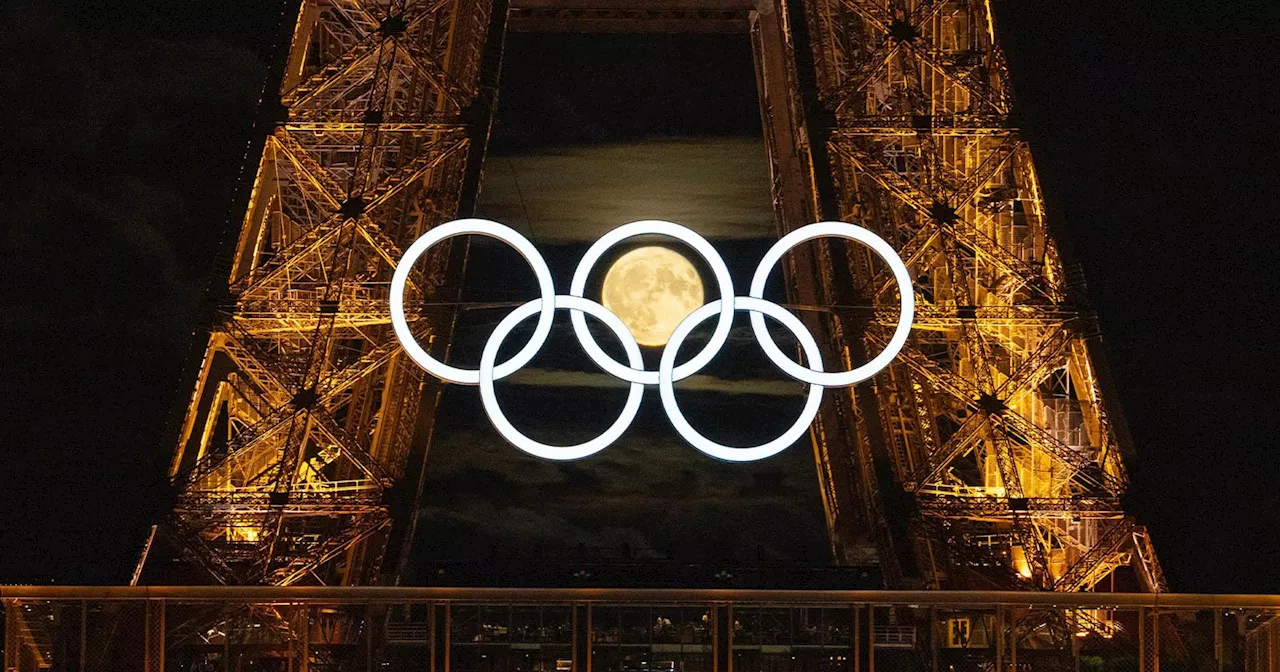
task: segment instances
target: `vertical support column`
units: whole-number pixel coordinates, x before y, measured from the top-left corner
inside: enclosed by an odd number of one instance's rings
[[[144,649],[144,672],[164,672],[165,664],[165,602],[162,598],[157,600],[147,600],[145,604]]]
[[[390,606],[385,603],[369,603],[366,608],[366,660],[370,671],[382,669],[386,655],[386,627]]]
[[[1280,627],[1276,627],[1274,623],[1268,629],[1269,648],[1268,657],[1268,663],[1270,672],[1280,672],[1280,640]]]
[[[1253,633],[1246,641],[1246,660],[1245,671],[1250,672],[1272,672],[1267,632],[1264,629]]]
[[[1268,656],[1268,663],[1270,672],[1280,672],[1277,668],[1280,668],[1280,628],[1274,624],[1268,628],[1269,649]]]
[[[762,0],[750,17],[762,117],[773,180],[775,212],[780,235],[812,222],[840,220],[827,145],[834,122],[812,88],[812,60],[802,10],[807,3],[784,0]],[[832,403],[823,404],[810,432],[833,557],[837,564],[857,564],[857,557],[874,548],[887,587],[904,588],[904,575],[915,576],[910,566],[910,540],[905,521],[888,519],[879,493],[897,493],[903,489],[893,475],[884,437],[877,424],[863,421],[879,414],[875,393],[863,394],[850,389],[833,391]],[[868,298],[857,295],[863,282],[851,277],[845,245],[806,245],[789,253],[782,265],[789,302],[802,306],[850,305]],[[838,315],[803,309],[798,316],[817,337],[824,360],[837,361],[870,359],[858,334],[866,325],[845,310]]]
[[[509,0],[492,0],[485,46],[481,54],[480,79],[477,95],[465,116],[469,116],[468,133],[470,140],[457,213],[460,218],[473,216],[480,188],[483,167],[497,104],[499,80],[502,68],[509,4]]]
[[[232,611],[230,603],[224,603],[222,611],[222,618],[225,625],[224,629],[222,662],[223,672],[231,672],[233,668],[231,660],[232,622]]]
[[[427,606],[428,648],[428,657],[429,661],[428,672],[437,672],[441,667],[438,663],[438,653],[441,648],[439,644],[440,639],[437,615],[440,609],[439,605],[432,603]]]
[[[585,605],[576,605],[572,607],[572,672],[590,672],[592,667],[592,649],[593,633],[591,604]]]
[[[1224,667],[1224,658],[1222,630],[1222,613],[1221,609],[1214,609],[1214,647],[1215,667],[1218,672],[1222,672]]]
[[[451,668],[451,609],[448,603],[437,605],[432,605],[431,610],[432,617],[431,656],[431,672],[448,672]]]
[[[1138,672],[1147,672],[1147,642],[1146,629],[1147,611],[1145,607],[1140,607],[1138,611],[1138,649],[1137,653],[1138,663]]]
[[[80,604],[80,630],[79,634],[80,638],[79,655],[79,672],[86,672],[87,666],[87,601],[82,600]]]
[[[1139,672],[1159,672],[1160,667],[1159,654],[1160,645],[1159,640],[1159,612],[1153,608],[1141,607],[1139,611]]]
[[[1010,610],[1008,613],[1008,620],[1009,624],[1008,637],[1010,652],[1010,672],[1017,672],[1018,666],[1018,646],[1019,642],[1018,627],[1018,617],[1016,611]]]
[[[708,624],[711,630],[712,647],[711,656],[711,672],[721,672],[723,668],[721,658],[720,626],[718,608],[711,605],[708,609],[709,613]]]
[[[5,622],[4,659],[4,672],[18,672],[19,664],[20,641],[18,635],[19,630],[18,615],[19,607],[17,601],[12,599],[0,601],[0,606],[3,610]]]
[[[1153,608],[1150,613],[1152,614],[1151,633],[1152,631],[1152,651],[1153,663],[1151,672],[1160,672],[1160,638],[1159,615],[1158,608]]]
[[[732,603],[726,607],[726,619],[727,633],[726,637],[727,643],[726,647],[727,651],[727,663],[726,672],[733,672],[734,668],[734,639],[736,631],[735,624],[736,623]]]
[[[938,615],[936,607],[930,607],[928,611],[929,627],[929,641],[931,661],[931,668],[932,672],[938,672],[938,659],[939,653],[938,630]]]
[[[711,606],[712,650],[712,672],[732,672],[731,652],[732,634],[731,608],[723,606]]]
[[[311,607],[306,604],[301,604],[295,617],[296,621],[293,629],[297,638],[295,644],[297,655],[296,669],[300,672],[309,672],[310,654],[310,615]]]
[[[995,668],[996,672],[1004,672],[1004,654],[1005,632],[1005,607],[999,604],[996,609],[994,633],[995,635]]]
[[[775,216],[779,236],[822,218],[813,181],[815,171],[804,116],[798,99],[794,50],[789,39],[785,0],[765,0],[751,16],[751,32],[762,121],[770,165]],[[839,390],[841,402],[822,405],[811,432],[811,436],[832,555],[837,564],[852,564],[859,530],[866,527],[859,505],[858,474],[844,457],[854,452],[852,431],[838,409],[848,406],[847,391]],[[788,301],[797,305],[816,306],[831,304],[823,285],[825,259],[814,246],[803,246],[789,253],[782,265]],[[824,360],[841,361],[841,351],[831,341],[838,325],[813,311],[801,311],[799,316],[813,334],[817,334]]]
[[[374,605],[368,602],[365,607],[364,624],[364,650],[365,666],[366,672],[373,672],[374,667],[373,644],[374,634],[373,636],[374,623],[376,619],[374,612]]]
[[[865,610],[865,628],[861,633],[864,644],[863,649],[863,664],[862,668],[868,672],[875,672],[875,659],[876,655],[875,646],[875,605],[866,605]]]
[[[1080,672],[1080,638],[1076,636],[1075,637],[1073,632],[1070,638],[1071,644],[1071,650],[1073,669],[1076,672]]]
[[[861,663],[862,642],[863,640],[861,628],[860,608],[857,604],[852,607],[853,622],[852,639],[852,654],[850,657],[852,661],[852,672],[860,672],[862,666]]]
[[[997,608],[996,621],[996,671],[1001,672],[1017,672],[1017,663],[1018,636],[1017,629],[1017,614],[1010,606],[1000,604]]]

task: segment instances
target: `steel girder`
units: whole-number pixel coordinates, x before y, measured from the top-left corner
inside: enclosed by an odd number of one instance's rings
[[[135,578],[165,578],[165,561],[181,558],[207,572],[206,580],[234,584],[376,584],[391,521],[389,489],[405,475],[424,385],[420,370],[404,357],[390,327],[386,306],[390,276],[403,248],[434,224],[454,218],[467,189],[466,178],[487,138],[493,92],[481,86],[492,8],[487,0],[305,0],[301,5],[279,94],[282,110],[264,146],[228,280],[229,296],[211,335],[172,464],[173,505],[148,544]],[[426,306],[456,270],[457,256],[444,249],[421,265],[411,281],[411,299]],[[450,312],[423,307],[409,311],[421,339],[439,349],[453,322]]]
[[[1123,514],[1119,502],[1127,486],[1122,437],[1096,372],[1097,326],[1070,285],[1048,228],[1031,155],[1010,120],[1012,101],[988,3],[975,0],[805,0],[796,6],[762,4],[750,17],[780,225],[783,231],[828,216],[868,225],[900,249],[914,276],[919,319],[900,361],[864,388],[832,396],[814,427],[815,453],[836,558],[848,563],[873,544],[891,582],[961,587],[977,578],[994,585],[1086,590],[1119,566],[1132,566],[1147,590],[1164,588],[1146,532]],[[232,299],[211,338],[171,471],[178,495],[158,534],[219,581],[239,583],[374,582],[388,523],[386,491],[403,475],[418,408],[422,374],[404,361],[386,323],[386,280],[403,244],[457,212],[468,174],[478,169],[477,126],[487,127],[481,83],[492,5],[482,0],[362,2],[326,0],[303,3],[280,96],[287,111],[266,143],[229,281]],[[834,361],[849,363],[882,346],[897,318],[893,282],[865,251],[823,244],[787,260],[788,289]],[[450,313],[430,307],[450,268],[442,255],[413,278],[415,327],[426,342],[449,330]]]
[[[919,314],[912,337],[895,364],[852,395],[836,398],[857,421],[853,438],[818,432],[819,458],[848,460],[834,445],[855,454],[854,462],[886,464],[877,477],[851,492],[897,502],[887,514],[910,521],[891,547],[880,544],[882,562],[915,567],[915,575],[896,578],[938,588],[983,584],[1087,591],[1120,566],[1133,567],[1143,589],[1164,590],[1163,579],[1144,530],[1123,514],[1119,503],[1128,483],[1123,461],[1127,439],[1111,420],[1115,404],[1099,383],[1097,325],[1068,279],[1049,228],[1031,154],[1011,118],[1012,98],[989,4],[981,0],[804,0],[789,13],[804,34],[797,63],[812,65],[812,89],[800,86],[791,105],[807,110],[794,126],[795,144],[812,155],[814,212],[870,227],[900,250],[911,271]],[[830,314],[832,346],[847,362],[881,349],[896,322],[897,291],[890,274],[866,250],[824,245],[817,309]],[[867,510],[845,501],[835,510]],[[995,554],[973,548],[980,537]],[[894,522],[859,521],[892,528]]]

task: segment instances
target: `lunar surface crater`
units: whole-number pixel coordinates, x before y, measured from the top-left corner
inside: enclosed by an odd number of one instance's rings
[[[704,290],[701,278],[693,264],[680,253],[663,246],[645,246],[629,251],[618,258],[606,273],[602,289],[602,304],[618,316],[629,329],[640,345],[648,347],[659,347],[665,345],[678,324],[693,311],[704,305]]]

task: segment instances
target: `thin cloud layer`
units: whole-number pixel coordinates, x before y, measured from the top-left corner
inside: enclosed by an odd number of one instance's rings
[[[560,244],[592,241],[621,224],[641,219],[664,219],[683,224],[711,239],[751,239],[776,237],[768,185],[770,181],[766,151],[762,138],[728,137],[655,140],[632,143],[550,149],[519,156],[492,156],[486,166],[478,215],[505,223],[527,234],[536,244]]]
[[[636,558],[665,558],[687,561],[726,559],[820,563],[825,561],[825,541],[811,452],[800,445],[761,463],[731,464],[715,461],[661,433],[639,429],[593,457],[565,464],[536,459],[507,445],[483,422],[463,422],[477,412],[470,389],[449,390],[442,404],[442,418],[455,418],[438,429],[432,451],[427,500],[423,509],[416,557],[431,561],[459,561],[491,556],[533,558],[563,557],[578,546],[614,554],[622,550]],[[590,419],[564,417],[560,422],[567,426]]]
[[[676,383],[676,390],[694,392],[714,392],[730,394],[747,394],[793,398],[804,392],[803,384],[783,379],[777,380],[731,380],[713,376],[698,374]],[[535,386],[617,389],[621,386],[617,378],[605,373],[527,368],[521,370],[504,381],[509,384]]]

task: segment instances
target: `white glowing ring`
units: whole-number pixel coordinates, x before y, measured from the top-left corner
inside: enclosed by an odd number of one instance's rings
[[[511,444],[527,453],[549,460],[571,460],[583,458],[598,452],[614,442],[630,426],[637,414],[642,400],[644,385],[631,381],[628,397],[620,416],[604,433],[589,441],[574,446],[554,446],[534,441],[520,432],[510,423],[501,410],[494,391],[495,369],[494,364],[501,344],[517,324],[551,303],[536,299],[521,306],[500,321],[483,349],[479,365],[480,393],[483,406],[493,426]],[[643,362],[638,344],[625,324],[613,313],[594,301],[579,297],[559,295],[554,297],[554,308],[571,310],[572,315],[590,314],[603,322],[622,342],[632,368],[642,368]]]
[[[508,441],[529,454],[552,460],[574,460],[594,454],[616,441],[637,416],[645,385],[658,385],[663,406],[676,431],[699,451],[722,460],[740,462],[763,459],[779,453],[802,436],[816,416],[824,388],[849,386],[868,378],[887,365],[904,346],[914,315],[914,298],[910,276],[902,261],[887,243],[866,229],[840,222],[824,222],[803,227],[781,238],[764,256],[753,277],[749,297],[734,297],[731,278],[722,259],[705,239],[681,225],[655,220],[634,222],[614,230],[592,245],[575,271],[570,295],[555,296],[551,275],[543,258],[526,238],[510,228],[489,220],[463,219],[436,226],[412,244],[396,268],[391,285],[391,317],[396,336],[414,361],[431,374],[449,382],[479,385],[484,408],[495,428]],[[819,237],[840,237],[869,245],[892,268],[901,298],[901,314],[895,332],[884,350],[864,365],[842,373],[824,373],[818,345],[800,320],[785,309],[762,298],[767,275],[782,255],[800,243]],[[486,235],[508,243],[531,264],[542,296],[517,308],[500,322],[483,350],[478,370],[466,370],[446,365],[427,354],[415,340],[404,316],[404,290],[412,265],[432,246],[448,237],[467,234]],[[553,446],[533,441],[515,429],[499,408],[493,384],[527,364],[545,344],[557,309],[569,309],[576,336],[588,355],[607,372],[630,383],[629,396],[618,419],[597,438],[574,446]],[[722,349],[732,325],[732,313],[738,310],[749,311],[754,334],[767,356],[793,379],[810,384],[805,406],[796,422],[780,436],[764,444],[748,448],[733,448],[710,441],[693,429],[682,414],[675,399],[674,383],[699,371]],[[671,236],[689,245],[702,255],[715,275],[722,297],[697,309],[679,323],[664,348],[657,371],[645,371],[638,343],[621,319],[601,305],[582,296],[590,270],[608,248],[629,237],[650,234]],[[601,320],[622,342],[630,366],[615,361],[601,349],[587,329],[584,312]],[[679,348],[691,331],[716,313],[720,319],[709,343],[686,364],[674,365]],[[516,325],[536,313],[540,316],[531,339],[511,360],[495,365],[499,348]],[[763,324],[766,314],[797,335],[808,368],[794,362],[779,349]]]
[[[711,441],[693,429],[681,412],[676,401],[672,375],[674,362],[679,347],[692,330],[712,314],[721,310],[718,299],[694,311],[677,326],[662,354],[659,366],[659,390],[662,403],[668,417],[678,433],[696,449],[708,455],[725,461],[738,462],[755,461],[773,456],[790,446],[806,433],[818,411],[823,394],[823,386],[811,384],[803,410],[793,425],[777,438],[758,446],[747,448],[734,448]],[[794,334],[800,343],[806,359],[818,371],[822,370],[821,356],[817,344],[811,334],[799,319],[775,303],[751,297],[734,297],[732,309],[750,311],[753,318],[763,314],[775,319]]]
[[[627,224],[611,231],[594,243],[579,262],[571,282],[570,295],[580,297],[584,295],[586,282],[592,269],[606,251],[623,240],[640,235],[661,235],[674,238],[690,246],[706,261],[715,277],[723,306],[715,329],[708,343],[697,355],[674,369],[673,376],[676,381],[682,380],[702,369],[719,351],[727,340],[732,326],[733,310],[729,299],[734,296],[732,281],[727,266],[711,244],[704,238],[689,228],[670,222],[658,220],[644,220]],[[628,382],[655,385],[659,383],[659,372],[643,370],[643,365],[627,367],[620,364],[601,349],[589,331],[583,314],[575,309],[570,315],[576,336],[587,354],[597,365],[615,377]]]
[[[914,315],[914,297],[912,281],[906,266],[888,243],[869,230],[842,222],[821,222],[799,228],[780,239],[764,255],[752,279],[749,296],[758,299],[763,297],[764,285],[772,268],[784,254],[799,244],[819,237],[838,237],[863,243],[872,249],[892,269],[901,299],[901,313],[894,333],[886,347],[875,357],[862,365],[848,371],[836,373],[826,373],[796,364],[778,348],[765,328],[762,312],[751,311],[750,319],[754,334],[769,358],[788,375],[797,380],[825,387],[847,387],[870,378],[890,363],[900,351],[909,335]]]
[[[530,241],[514,229],[493,221],[481,219],[460,219],[436,226],[419,238],[410,246],[397,266],[392,279],[390,294],[391,321],[396,335],[411,358],[425,370],[440,379],[463,384],[476,385],[481,382],[481,371],[455,368],[430,356],[418,343],[408,325],[404,310],[404,291],[412,266],[427,250],[443,240],[454,236],[470,234],[484,235],[505,242],[516,250],[530,265],[535,274],[541,296],[537,300],[539,318],[529,342],[511,359],[493,368],[492,379],[500,379],[510,375],[521,368],[533,358],[545,342],[552,326],[555,292],[552,277],[544,259]]]

